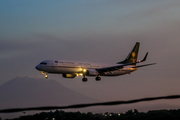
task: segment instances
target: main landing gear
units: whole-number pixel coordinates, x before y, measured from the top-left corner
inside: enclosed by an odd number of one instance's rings
[[[96,81],[100,81],[101,79],[101,77],[97,76],[95,79]]]
[[[84,76],[87,74],[87,70],[85,68],[83,71],[83,76],[82,80],[83,82],[87,82],[89,80]]]
[[[83,82],[87,82],[88,80],[84,75],[82,79]],[[94,79],[97,81],[100,81],[101,79],[102,78],[98,76]]]
[[[83,82],[87,82],[88,79],[84,77],[82,79]]]

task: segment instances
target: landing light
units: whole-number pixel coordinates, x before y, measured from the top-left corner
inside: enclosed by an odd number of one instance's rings
[[[88,70],[84,69],[83,72],[86,72]]]
[[[132,70],[137,70],[137,68],[129,68]]]

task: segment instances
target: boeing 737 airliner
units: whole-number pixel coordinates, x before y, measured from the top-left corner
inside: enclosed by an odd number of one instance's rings
[[[143,60],[137,61],[138,54],[140,43],[138,42],[137,41],[133,49],[129,54],[125,60],[117,63],[113,65],[102,65],[93,63],[81,62],[75,62],[56,60],[47,60],[42,62],[36,66],[36,69],[40,71],[41,71],[41,73],[45,75],[45,78],[48,78],[48,73],[61,74],[65,78],[74,78],[77,76],[83,76],[82,81],[85,82],[88,80],[85,76],[96,76],[96,81],[100,81],[101,79],[100,75],[101,76],[117,76],[121,75],[128,74],[137,70],[137,68],[152,65],[156,64],[154,63],[136,66],[137,63],[140,63],[145,61],[147,57],[148,53],[148,51],[146,54]]]

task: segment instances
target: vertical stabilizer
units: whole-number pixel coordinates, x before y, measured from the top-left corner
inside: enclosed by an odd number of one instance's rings
[[[125,60],[117,63],[117,64],[121,64],[132,63],[137,62],[138,53],[140,44],[141,43],[137,42],[136,43],[133,49],[129,54]]]

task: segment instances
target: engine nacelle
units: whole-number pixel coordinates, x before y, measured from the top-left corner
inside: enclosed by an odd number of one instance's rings
[[[65,78],[75,78],[76,76],[76,74],[63,74],[61,75]]]
[[[98,73],[97,70],[93,69],[88,69],[86,73],[87,76],[96,76],[100,73]]]

